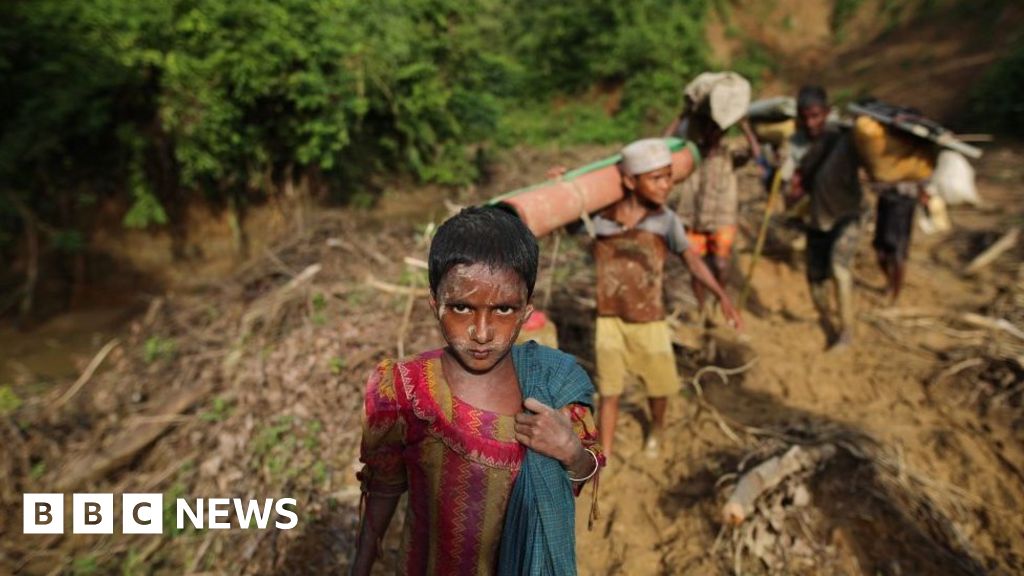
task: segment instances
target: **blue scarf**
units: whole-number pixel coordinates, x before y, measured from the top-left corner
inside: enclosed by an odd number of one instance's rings
[[[571,484],[565,470],[557,460],[528,449],[512,490],[505,518],[498,563],[498,576],[563,576],[576,574],[575,530],[575,507]],[[593,384],[573,356],[531,342],[513,348],[512,355],[523,398],[532,397],[558,410],[571,402],[592,407]]]

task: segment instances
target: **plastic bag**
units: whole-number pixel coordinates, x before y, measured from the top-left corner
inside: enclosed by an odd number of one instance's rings
[[[975,182],[975,172],[967,159],[959,153],[951,150],[944,150],[939,154],[937,163],[930,186],[930,193],[943,198],[947,205],[969,204],[976,205],[980,203]]]

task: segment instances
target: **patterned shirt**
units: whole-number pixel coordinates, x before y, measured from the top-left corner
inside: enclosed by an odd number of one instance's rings
[[[394,494],[409,490],[407,516],[402,538],[401,574],[473,574],[488,575],[496,573],[497,555],[508,499],[527,449],[515,439],[514,416],[481,410],[454,396],[444,377],[440,359],[445,351],[438,349],[401,362],[383,361],[371,375],[367,384],[361,460],[365,465],[359,475],[365,492]],[[603,463],[591,410],[586,406],[571,404],[564,408],[584,446],[595,451]]]

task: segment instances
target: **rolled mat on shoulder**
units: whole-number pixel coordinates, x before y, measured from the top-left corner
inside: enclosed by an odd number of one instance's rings
[[[877,182],[924,181],[931,177],[935,164],[937,153],[932,142],[888,128],[876,119],[866,115],[856,117],[853,132],[856,149],[872,179]]]
[[[570,171],[558,179],[511,191],[489,200],[488,205],[502,205],[512,208],[536,236],[543,236],[582,217],[597,212],[623,198],[621,175],[617,166],[622,156],[617,154]],[[685,180],[694,170],[700,161],[700,154],[695,145],[677,138],[666,138],[672,153],[672,175],[675,182]]]
[[[747,117],[751,123],[775,123],[795,119],[797,115],[796,99],[792,97],[784,96],[762,99],[752,102],[748,108]]]
[[[779,147],[783,146],[796,131],[796,121],[792,119],[788,119],[776,122],[751,122],[752,129],[760,142],[766,142]]]

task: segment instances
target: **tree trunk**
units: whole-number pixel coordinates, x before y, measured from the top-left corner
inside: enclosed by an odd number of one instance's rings
[[[72,258],[71,289],[69,303],[69,308],[73,310],[81,306],[85,298],[88,282],[87,261],[84,247],[76,251]]]
[[[249,246],[248,237],[245,230],[244,225],[245,216],[244,199],[241,194],[235,191],[231,191],[228,195],[229,213],[228,218],[234,244],[236,256],[239,261],[245,260],[249,254]]]
[[[172,258],[177,262],[188,258],[187,247],[188,230],[186,218],[189,199],[180,184],[180,174],[179,167],[174,157],[174,142],[164,129],[159,113],[155,111],[150,122],[143,129],[152,146],[146,148],[147,168],[153,179],[156,195],[168,218],[167,226],[171,239]]]
[[[287,210],[291,212],[295,233],[301,236],[305,232],[307,223],[307,216],[303,200],[302,199],[303,193],[302,186],[296,187],[295,182],[294,165],[290,163],[283,169],[281,188],[284,198]]]
[[[19,325],[24,326],[28,325],[34,306],[34,299],[39,273],[39,234],[34,215],[22,202],[15,200],[14,204],[22,219],[24,224],[26,259],[25,280],[22,291],[21,301],[19,307]]]

